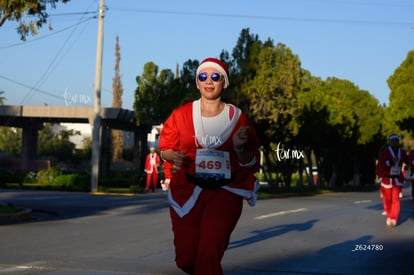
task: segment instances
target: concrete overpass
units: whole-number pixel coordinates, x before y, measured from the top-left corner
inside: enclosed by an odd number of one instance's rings
[[[38,131],[42,129],[45,122],[56,123],[66,122],[67,123],[86,123],[93,125],[94,112],[93,107],[76,107],[54,106],[20,106],[2,105],[0,108],[0,126],[15,127],[22,128],[22,138],[21,159],[25,161],[30,160],[36,160],[37,156],[37,143]],[[125,130],[137,133],[140,131],[137,125],[136,117],[134,111],[118,108],[101,108],[101,139],[104,141],[109,137],[111,129]],[[108,147],[108,142],[101,142],[101,163],[110,161],[110,151]]]
[[[61,122],[82,123],[86,123],[93,124],[93,107],[75,107],[53,106],[18,106],[2,105],[0,108],[0,125],[5,126],[24,128],[27,123]],[[101,114],[102,122],[108,127],[115,129],[134,131],[137,129],[136,123],[136,119],[134,111],[118,108],[101,108]]]

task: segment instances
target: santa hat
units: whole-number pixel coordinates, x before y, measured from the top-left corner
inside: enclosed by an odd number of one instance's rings
[[[202,61],[197,69],[196,76],[197,74],[197,77],[201,70],[208,67],[216,69],[224,76],[225,82],[225,87],[226,89],[229,85],[229,72],[228,68],[226,64],[220,60],[215,58],[207,58]]]
[[[399,136],[396,134],[392,134],[389,136],[389,140],[394,140],[395,139],[399,140]]]

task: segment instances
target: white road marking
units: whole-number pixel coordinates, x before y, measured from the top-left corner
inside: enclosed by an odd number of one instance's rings
[[[255,219],[260,220],[260,219],[264,219],[276,216],[286,215],[287,214],[301,212],[309,210],[306,208],[300,208],[298,209],[289,210],[277,212],[265,215],[260,215],[262,216],[255,217]]]
[[[373,202],[371,201],[373,200],[362,200],[360,201],[355,201],[354,204],[369,203]]]
[[[35,261],[33,262],[29,262],[21,265],[17,265],[12,267],[5,268],[1,270],[0,269],[0,274],[3,273],[11,272],[15,272],[25,270],[47,270],[47,268],[39,266],[40,265],[44,265],[45,263],[46,262],[39,261]]]

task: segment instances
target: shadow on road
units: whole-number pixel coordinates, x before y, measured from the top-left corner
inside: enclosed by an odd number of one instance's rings
[[[123,208],[126,213],[137,214],[153,214],[168,207],[167,195],[161,191],[154,193],[133,195],[133,196],[100,194],[65,192],[41,191],[9,190],[0,190],[0,203],[7,204],[32,209],[32,220],[25,222],[30,222],[48,220],[55,219],[53,220],[65,219],[97,215],[101,215],[116,209]]]
[[[253,236],[239,240],[231,242],[228,249],[233,249],[239,247],[248,245],[278,236],[285,234],[292,231],[305,231],[311,229],[312,227],[318,220],[314,219],[307,222],[301,223],[282,225],[272,227],[262,230],[258,230],[252,231]]]
[[[280,275],[285,274],[314,274],[345,275],[363,274],[368,275],[375,274],[411,274],[414,267],[414,263],[411,259],[411,255],[414,247],[414,239],[408,240],[390,240],[379,242],[374,240],[373,235],[365,235],[355,239],[349,240],[327,246],[313,252],[306,252],[298,250],[296,255],[280,258],[275,255],[270,254],[258,261],[254,261],[243,264],[228,272],[229,275],[262,274],[276,274]]]

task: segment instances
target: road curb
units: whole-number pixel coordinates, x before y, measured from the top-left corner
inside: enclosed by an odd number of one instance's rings
[[[0,217],[0,224],[6,224],[22,222],[24,221],[31,220],[32,216],[32,210],[27,208],[24,209],[16,213],[6,214],[1,214]]]

